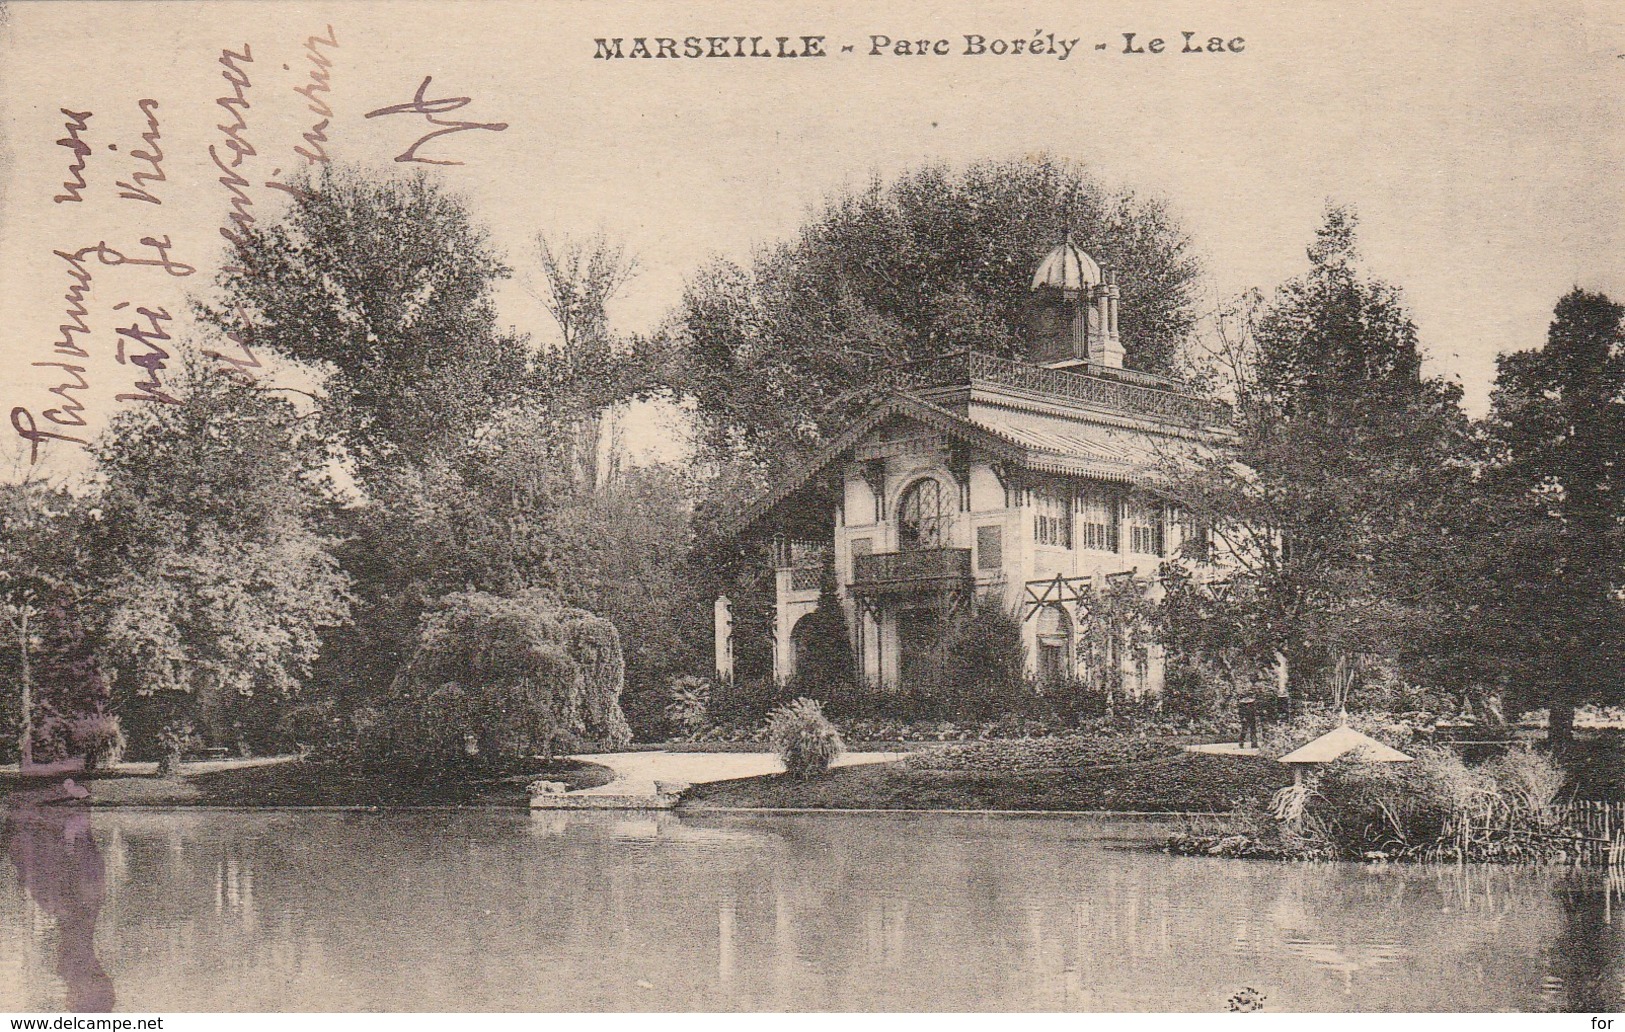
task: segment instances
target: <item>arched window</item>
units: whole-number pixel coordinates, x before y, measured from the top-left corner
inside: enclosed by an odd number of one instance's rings
[[[940,548],[945,546],[948,534],[949,515],[946,498],[940,482],[927,476],[911,485],[903,495],[897,507],[898,536],[900,550],[916,550]]]

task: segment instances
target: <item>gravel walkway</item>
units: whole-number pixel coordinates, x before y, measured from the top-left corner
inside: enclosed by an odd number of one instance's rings
[[[771,753],[695,753],[647,751],[637,752],[582,755],[570,758],[610,767],[616,774],[615,780],[597,788],[586,789],[571,795],[633,795],[654,793],[654,781],[695,784],[781,773],[785,770],[777,756]],[[836,767],[896,761],[908,756],[908,752],[862,752],[845,754],[834,763]]]

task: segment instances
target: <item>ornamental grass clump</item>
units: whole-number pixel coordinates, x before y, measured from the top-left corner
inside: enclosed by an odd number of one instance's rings
[[[827,771],[831,765],[844,751],[844,745],[837,729],[824,715],[821,704],[803,696],[785,704],[769,715],[767,727],[769,745],[783,762],[788,772],[802,779]]]
[[[1537,863],[1565,859],[1572,836],[1560,798],[1565,772],[1547,756],[1529,749],[1516,749],[1491,763],[1472,766],[1447,747],[1413,746],[1411,763],[1375,763],[1351,755],[1307,772],[1294,785],[1275,792],[1261,821],[1256,815],[1238,813],[1221,820],[1218,828],[1192,828],[1169,841],[1175,852],[1233,856],[1462,862]]]

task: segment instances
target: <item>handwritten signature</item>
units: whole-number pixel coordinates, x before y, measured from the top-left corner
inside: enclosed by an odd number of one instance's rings
[[[382,108],[364,114],[367,119],[396,114],[421,114],[429,124],[443,127],[424,135],[394,159],[396,163],[411,162],[438,165],[463,165],[462,161],[433,159],[419,156],[418,149],[438,137],[470,130],[505,131],[509,126],[506,122],[489,123],[443,120],[435,116],[465,107],[473,101],[468,97],[451,97],[430,100],[425,97],[433,77],[425,76],[412,101]]]

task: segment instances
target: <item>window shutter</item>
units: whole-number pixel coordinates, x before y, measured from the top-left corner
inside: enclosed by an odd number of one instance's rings
[[[977,561],[977,571],[988,571],[1001,569],[1003,565],[1002,552],[1002,527],[995,525],[979,526],[976,531]]]

